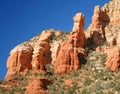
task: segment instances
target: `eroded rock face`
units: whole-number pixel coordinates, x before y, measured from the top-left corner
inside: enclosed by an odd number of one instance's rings
[[[84,15],[80,13],[79,13],[75,15],[74,20],[74,24],[73,31],[72,31],[68,40],[63,42],[60,46],[60,49],[58,53],[58,57],[57,55],[55,66],[54,64],[55,73],[61,73],[63,74],[71,71],[76,70],[80,68],[80,59],[81,61],[83,54],[84,56],[84,50],[80,47],[83,47],[85,44],[85,38],[83,30],[84,26]]]
[[[102,45],[104,41],[105,40],[106,40],[105,32],[105,28],[106,26],[109,22],[109,18],[106,12],[106,11],[101,10],[100,6],[95,6],[94,11],[94,13],[92,17],[92,21],[91,25],[90,25],[85,33],[86,37],[89,38],[93,38],[93,42],[96,44],[98,44]],[[100,34],[97,34],[98,37],[96,37],[96,34],[95,32],[98,32]],[[95,37],[93,34],[95,33]]]
[[[52,58],[52,62],[50,63],[54,64],[56,60],[58,53],[60,49],[60,47],[61,41],[56,41],[53,43],[51,43],[51,49],[50,49],[52,53],[51,56]]]
[[[74,16],[73,21],[74,19],[74,25],[72,31],[70,35],[69,42],[71,41],[71,43],[74,39],[74,46],[77,47],[77,46],[81,47],[85,46],[85,41],[84,28],[84,24],[85,18],[84,20],[84,15],[80,13],[78,13]]]
[[[42,42],[44,41],[40,42],[37,42],[35,45],[32,57],[32,63],[31,61],[32,65],[32,68],[35,70],[45,70],[46,63],[47,64],[51,63],[51,55],[50,46],[48,42]]]
[[[33,48],[29,45],[20,45],[16,47],[11,51],[11,52],[9,57],[7,61],[7,65],[8,71],[7,70],[6,78],[10,76],[10,75],[14,75],[18,73],[25,71],[23,70],[28,70],[32,69],[31,61],[32,59],[32,54]]]
[[[106,10],[106,12],[110,20],[109,24],[105,27],[106,40],[107,40],[109,44],[115,37],[117,33],[118,31],[119,33],[120,28],[119,30],[120,24],[120,14],[119,16],[120,12],[120,0],[113,0],[103,6],[102,9],[102,10]]]
[[[117,47],[113,48],[112,47],[111,51],[108,52],[108,56],[106,60],[105,65],[106,67],[111,69],[113,71],[119,70],[117,69],[120,68],[120,49]]]
[[[51,38],[55,33],[54,29],[48,29],[50,30],[45,30],[40,34],[39,41],[49,42],[49,41]]]
[[[92,18],[92,22],[90,26],[88,28],[85,33],[86,37],[88,38],[92,37],[93,32],[96,31],[100,33],[102,37],[103,38],[99,40],[101,41],[102,39],[103,41],[106,40],[107,40],[109,44],[112,40],[114,40],[115,35],[119,30],[120,24],[119,26],[120,22],[120,14],[119,16],[120,12],[120,0],[111,0],[110,2],[106,4],[101,8],[99,7],[101,6],[96,6],[94,10],[94,13]],[[100,44],[100,42],[96,43],[99,44]]]
[[[41,77],[37,78],[36,78],[31,81],[26,88],[25,94],[49,94],[49,92],[47,90],[47,85],[51,84],[52,82],[45,78]]]
[[[29,41],[23,43],[14,48],[11,52],[7,62],[7,66],[8,70],[6,76],[6,80],[12,75],[19,74],[17,73],[22,73],[26,70],[41,70],[45,71],[45,68],[46,64],[51,63],[51,54],[49,40],[54,34],[54,30],[52,29],[48,30],[46,30],[42,32],[39,36],[35,37]]]
[[[120,12],[120,0],[112,0],[108,3],[106,4],[102,7],[103,8],[101,9],[106,11],[108,16],[109,16],[110,20],[110,23],[115,24],[116,24],[120,23],[120,14],[119,16]]]

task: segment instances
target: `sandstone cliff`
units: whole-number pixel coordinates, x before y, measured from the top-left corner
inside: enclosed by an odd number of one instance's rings
[[[6,74],[5,81],[0,81],[0,93],[4,91],[7,94],[9,92],[12,94],[15,92],[15,94],[33,94],[31,93],[40,94],[61,94],[61,92],[67,94],[81,94],[85,93],[90,94],[119,94],[120,92],[119,88],[120,82],[120,78],[119,80],[120,74],[119,72],[120,64],[120,16],[120,0],[111,0],[102,7],[96,5],[93,12],[92,21],[90,25],[84,33],[84,29],[85,19],[83,13],[77,13],[73,18],[74,23],[72,31],[70,33],[52,29],[42,31],[40,34],[29,40],[17,46],[13,49],[11,51],[7,61],[7,66],[8,70]],[[63,73],[65,75],[59,75]]]
[[[120,6],[119,8],[120,4],[120,1],[118,0],[110,0],[112,1],[108,1],[110,2],[106,4],[101,8],[100,6],[96,6],[94,10],[94,13],[92,18],[92,22],[91,24],[86,31],[85,36],[86,34],[87,39],[88,37],[92,37],[93,34],[95,30],[96,31],[100,34],[98,35],[99,34],[95,35],[100,37],[95,38],[97,37],[93,37],[94,38],[94,42],[98,44],[103,44],[103,41],[108,41],[110,43],[116,35],[119,30],[120,24],[119,26],[120,22],[120,8],[119,10]]]
[[[80,68],[80,62],[83,57],[84,53],[84,49],[80,48],[83,47],[85,44],[85,36],[83,31],[84,27],[84,15],[80,13],[79,13],[75,15],[74,18],[74,23],[73,30],[70,34],[70,36],[68,40],[63,42],[62,44],[61,42],[59,53],[58,51],[58,55],[56,59],[55,66],[54,64],[55,73],[61,73],[63,74],[71,71],[76,70]]]
[[[106,49],[108,53],[107,54],[108,58],[107,56],[107,59],[105,63],[105,66],[111,68],[111,70],[116,70],[120,67],[119,64],[120,63],[119,58],[120,58],[119,55],[119,49],[118,47],[120,46],[119,42],[120,26],[120,1],[118,0],[110,0],[112,1],[108,1],[110,2],[106,4],[101,8],[100,6],[96,6],[94,10],[94,13],[92,17],[92,22],[88,28],[85,33],[87,39],[87,43],[88,45],[86,46],[92,47],[89,45],[94,45],[94,47],[100,46],[100,50],[103,50],[101,51],[106,52],[105,50],[103,51],[104,47],[101,48],[102,45],[106,45],[107,44],[111,50]],[[117,51],[113,49],[114,47],[112,46],[119,46],[115,48],[117,48]]]
[[[53,37],[58,37],[63,34],[61,31],[56,31],[53,29],[48,29],[50,30],[45,30],[40,34],[37,36],[33,38],[28,41],[21,44],[15,47],[11,52],[9,57],[7,61],[7,66],[8,70],[6,76],[6,80],[9,80],[11,76],[11,75],[15,75],[19,73],[22,73],[27,70],[33,70],[37,71],[38,70],[42,71],[46,71],[46,70],[45,66],[50,63],[56,60],[54,60],[56,57],[57,51],[59,47],[60,46],[57,46],[58,45],[61,43],[62,39],[58,40],[60,41],[53,42],[55,43],[54,45],[51,41],[54,40]],[[52,48],[51,50],[51,46],[52,44]],[[64,37],[66,37],[65,35]],[[58,44],[56,45],[56,44],[56,43]],[[53,57],[53,61],[52,59]]]

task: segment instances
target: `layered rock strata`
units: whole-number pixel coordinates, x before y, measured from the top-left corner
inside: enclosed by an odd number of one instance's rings
[[[7,66],[8,70],[6,76],[6,80],[8,80],[11,75],[16,75],[14,74],[22,73],[26,70],[41,70],[45,71],[45,68],[46,64],[51,63],[51,54],[49,41],[54,34],[54,30],[46,30],[44,31],[38,36],[34,38],[29,41],[25,42],[24,43],[19,45],[12,50],[9,57],[7,61]]]
[[[74,25],[73,30],[70,34],[70,36],[68,40],[63,42],[64,43],[61,43],[59,52],[58,53],[58,57],[57,55],[55,66],[54,64],[55,73],[61,73],[63,74],[71,71],[76,70],[80,68],[80,62],[82,58],[82,57],[85,53],[84,54],[84,49],[80,48],[83,47],[85,44],[85,36],[83,31],[84,27],[84,15],[80,13],[79,13],[75,15],[73,19],[74,19]]]
[[[112,50],[108,52],[108,54],[105,64],[106,68],[109,68],[113,71],[115,71],[119,69],[120,67],[120,51],[119,47],[115,47],[111,49]]]

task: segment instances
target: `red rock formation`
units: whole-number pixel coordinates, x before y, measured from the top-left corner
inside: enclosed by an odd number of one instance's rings
[[[114,41],[115,37],[115,34],[119,31],[120,23],[120,14],[119,16],[120,12],[120,0],[111,0],[109,3],[105,4],[102,8],[103,12],[105,9],[110,21],[108,25],[105,27],[105,30],[106,40],[109,41],[107,42],[111,44],[111,41]]]
[[[79,69],[80,67],[80,62],[81,58],[84,53],[84,50],[82,54],[81,52],[81,48],[82,50],[81,46],[82,48],[85,44],[85,38],[83,30],[84,26],[84,15],[80,13],[79,13],[75,15],[74,20],[74,24],[73,31],[72,31],[68,40],[69,41],[65,41],[61,44],[60,49],[58,53],[58,54],[55,65],[54,64],[55,73],[65,73],[70,71]]]
[[[119,16],[120,12],[120,0],[111,0],[110,2],[106,4],[101,8],[99,7],[101,6],[96,6],[94,10],[94,13],[92,18],[92,22],[91,24],[86,31],[85,34],[87,38],[91,37],[91,34],[94,34],[91,32],[97,31],[101,34],[102,38],[102,39],[99,40],[107,40],[109,44],[114,38],[114,34],[118,31],[119,31],[120,23],[120,14]],[[100,42],[97,41],[99,45]]]
[[[37,78],[36,78],[31,81],[26,88],[25,94],[49,94],[49,92],[47,90],[47,85],[51,84],[52,82],[45,78],[41,77]]]
[[[120,0],[111,0],[109,3],[105,4],[102,8],[102,10],[106,10],[107,14],[108,15],[110,19],[110,23],[112,24],[116,24],[120,23],[120,14],[119,16],[120,12]]]
[[[38,42],[37,44],[36,42],[34,49],[32,59],[32,63],[31,61],[32,65],[32,68],[35,70],[45,70],[46,63],[47,64],[51,63],[51,55],[50,46],[48,42]]]
[[[73,29],[70,35],[69,42],[72,42],[74,39],[74,46],[77,47],[79,47],[77,46],[81,47],[85,46],[85,41],[84,28],[84,24],[85,18],[84,20],[84,15],[80,13],[79,13],[75,15],[73,19],[74,20],[74,24]]]
[[[120,0],[111,0],[109,3],[105,4],[102,8],[102,10],[106,10],[106,12],[110,20],[109,24],[107,25],[105,29],[106,37],[107,40],[111,47],[111,50],[108,51],[108,55],[107,59],[105,63],[106,67],[107,67],[114,71],[115,71],[116,69],[117,71],[120,66],[120,49],[118,47],[120,47],[120,33],[117,31],[119,31],[120,23],[120,14],[119,16],[120,12]],[[116,47],[114,47],[115,45]]]
[[[33,50],[31,46],[27,45],[20,45],[16,47],[15,47],[11,52],[9,57],[7,61],[7,66],[8,70],[6,76],[6,78],[10,76],[10,75],[14,75],[18,73],[22,72],[27,69],[28,70],[32,69],[31,61],[32,57],[32,52]]]
[[[54,36],[54,30],[52,29],[44,31],[38,36],[33,38],[32,40],[25,42],[24,43],[19,45],[12,50],[8,59],[7,64],[8,72],[7,70],[6,79],[7,79],[11,76],[9,75],[14,75],[18,73],[24,72],[24,70],[30,70],[34,69],[37,70],[41,70],[45,71],[45,65],[49,63],[51,63],[51,54],[50,47],[49,42],[48,44],[50,38],[51,38],[53,34]]]
[[[54,34],[55,33],[54,29],[51,29],[43,31],[40,35],[39,41],[49,42],[49,41]]]
[[[49,43],[48,43],[50,39],[51,39],[54,34],[54,30],[52,29],[48,29],[50,30],[46,30],[41,33],[39,39],[38,40],[40,41],[36,42],[35,42],[33,50],[35,50],[33,52],[32,59],[32,63],[31,61],[32,65],[32,68],[35,70],[41,70],[45,71],[45,68],[46,64],[52,63],[51,62],[51,53],[50,48],[51,48]]]
[[[56,58],[60,49],[60,45],[61,41],[57,41],[52,43],[51,44],[51,49],[50,49],[52,53],[51,55],[52,59],[52,62],[50,63],[54,64],[56,60]]]
[[[105,28],[106,26],[109,22],[109,18],[105,10],[103,10],[105,11],[101,10],[100,6],[96,6],[94,10],[94,15],[93,13],[92,21],[91,25],[90,25],[85,33],[86,37],[88,38],[92,37],[90,38],[93,38],[93,42],[97,44],[103,44],[103,42],[106,38],[105,33]],[[95,34],[95,38],[93,34],[94,34],[94,32],[98,32],[98,33]],[[96,34],[97,34],[97,38],[96,35]]]
[[[108,56],[106,61],[105,64],[106,67],[111,69],[113,71],[118,70],[119,67],[120,69],[120,49],[117,47],[113,48],[112,47],[111,51],[108,52]]]
[[[91,36],[91,32],[95,31],[99,31],[101,27],[100,24],[100,15],[101,11],[100,6],[96,6],[94,9],[94,13],[92,18],[92,22],[91,25],[90,25],[85,33],[86,36],[89,37]]]

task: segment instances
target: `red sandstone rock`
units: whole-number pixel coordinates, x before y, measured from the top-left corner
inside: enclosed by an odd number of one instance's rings
[[[80,60],[81,60],[84,53],[84,51],[79,50],[83,48],[80,47],[83,47],[85,44],[85,38],[83,30],[84,26],[84,15],[80,13],[79,13],[75,15],[74,20],[74,24],[73,31],[72,31],[68,40],[69,41],[65,41],[61,44],[60,49],[58,53],[58,57],[57,55],[55,66],[54,64],[55,73],[61,73],[63,74],[71,71],[76,70],[80,68]]]
[[[50,63],[54,64],[56,60],[58,53],[60,49],[60,47],[61,41],[56,41],[52,43],[51,44],[51,49],[50,49],[52,53],[51,55],[52,59],[52,62]]]
[[[55,36],[59,37],[60,36],[64,33],[60,31],[56,31],[58,32],[55,32]]]
[[[49,43],[48,43],[50,39],[51,39],[54,34],[54,30],[52,29],[48,29],[50,30],[46,30],[42,32],[39,38],[39,41],[34,44],[34,48],[32,49],[34,49],[32,57],[32,63],[31,61],[32,65],[32,68],[35,70],[41,70],[45,71],[45,68],[46,64],[52,63],[51,62],[51,53],[50,48],[51,48]]]
[[[92,41],[93,39],[94,44],[98,45],[102,45],[103,44],[103,40],[101,35],[98,31],[94,31],[91,37],[92,37]]]
[[[91,36],[91,32],[98,31],[100,31],[101,27],[101,23],[100,18],[101,11],[100,6],[96,6],[94,9],[94,13],[92,17],[92,21],[91,25],[90,25],[85,33],[86,37],[90,37]]]
[[[118,69],[120,66],[120,49],[117,47],[113,48],[112,48],[110,52],[108,54],[107,61],[106,59],[105,65],[108,69],[109,68],[113,71],[119,70]]]
[[[32,65],[32,68],[35,70],[45,70],[46,63],[47,64],[51,63],[51,54],[50,47],[49,43],[45,42],[41,41],[43,42],[40,42],[36,43],[34,49],[32,59],[32,63],[31,61]]]
[[[50,38],[51,38],[53,34],[54,36],[54,30],[52,29],[48,29],[50,30],[46,30],[41,33],[40,36],[38,36],[35,38],[29,41],[22,43],[24,44],[19,45],[12,50],[7,62],[7,66],[8,70],[6,75],[6,79],[7,79],[11,76],[9,75],[14,75],[18,73],[24,72],[24,70],[33,70],[31,69],[45,71],[45,68],[46,64],[51,63],[51,54],[50,47],[49,42],[48,44]]]
[[[78,13],[74,16],[73,21],[74,19],[74,24],[73,29],[70,35],[69,42],[71,41],[71,43],[74,39],[74,43],[75,47],[77,46],[81,47],[85,46],[85,41],[84,28],[84,24],[85,18],[84,20],[84,15],[80,13]]]
[[[12,75],[22,72],[27,69],[28,70],[32,69],[31,61],[32,57],[32,53],[33,49],[31,46],[27,45],[20,45],[16,47],[11,51],[11,52],[9,57],[7,61],[7,66],[8,70],[6,76],[6,78],[10,76],[11,75]]]
[[[97,31],[101,34],[103,42],[105,40],[107,40],[110,45],[113,39],[114,39],[114,35],[115,35],[118,30],[119,32],[120,22],[120,14],[119,16],[120,12],[120,0],[111,0],[110,2],[106,4],[101,8],[99,7],[101,6],[96,6],[94,10],[94,13],[92,18],[92,22],[91,24],[86,31],[85,34],[87,38],[91,37],[91,33],[95,31]]]
[[[105,10],[106,11],[108,16],[109,16],[110,20],[110,23],[113,24],[119,24],[120,22],[120,14],[119,16],[120,12],[120,0],[113,0],[103,6],[102,9],[103,10]]]
[[[51,29],[43,31],[40,35],[39,41],[49,42],[49,41],[51,38],[55,33],[54,29]]]
[[[114,42],[115,36],[119,30],[120,24],[120,14],[119,16],[120,12],[120,0],[111,0],[109,3],[105,4],[102,8],[103,12],[105,10],[109,18],[110,22],[109,23],[105,28],[106,40],[107,38],[108,43],[112,44],[113,40]]]
[[[36,78],[31,81],[26,88],[25,94],[49,94],[49,92],[47,90],[47,85],[51,84],[52,82],[45,78],[41,77],[37,78]]]
[[[105,32],[105,28],[106,26],[109,22],[109,18],[106,12],[106,11],[101,10],[100,6],[96,6],[94,10],[94,13],[92,19],[92,23],[91,24],[86,31],[85,34],[87,38],[93,38],[93,42],[96,44],[102,45],[104,40],[106,40]],[[95,35],[96,36],[93,35],[94,33]]]

